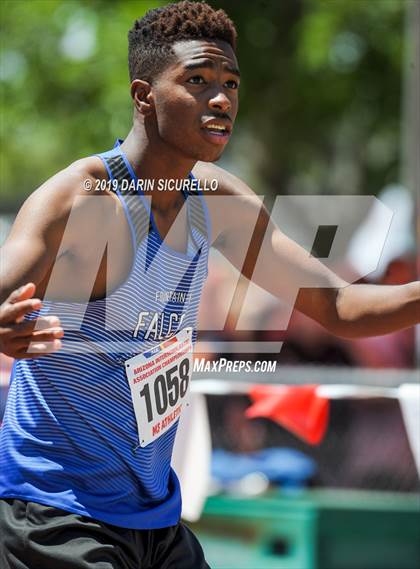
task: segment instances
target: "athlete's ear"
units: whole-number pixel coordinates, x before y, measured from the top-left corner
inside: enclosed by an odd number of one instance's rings
[[[154,106],[154,102],[153,97],[151,90],[151,85],[147,81],[136,79],[131,84],[131,95],[133,99],[135,106],[137,110],[141,115],[146,116],[150,114],[153,110]]]

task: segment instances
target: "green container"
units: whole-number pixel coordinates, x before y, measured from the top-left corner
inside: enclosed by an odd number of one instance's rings
[[[256,499],[237,498],[230,496],[212,497],[208,499],[203,516],[199,523],[192,525],[204,548],[207,560],[213,569],[417,569],[420,565],[420,504],[418,495],[409,495],[378,492],[331,491],[309,491],[294,497],[274,494]]]
[[[212,569],[315,569],[315,542],[317,513],[312,504],[303,500],[280,501],[276,498],[248,499],[229,497],[212,497],[207,502],[204,515],[200,522],[192,527],[197,534],[206,554],[206,558]]]
[[[312,494],[312,498],[319,506],[317,549],[317,567],[324,569],[416,569],[420,567],[420,503],[418,495],[414,495],[380,492],[342,492],[325,491]]]

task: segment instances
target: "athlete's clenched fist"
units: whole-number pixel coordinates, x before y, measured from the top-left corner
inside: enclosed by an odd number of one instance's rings
[[[33,298],[36,286],[32,283],[27,284],[12,292],[9,296],[0,306],[0,351],[9,356],[18,359],[39,357],[45,354],[54,352],[61,348],[60,338],[64,335],[59,319],[54,316],[42,317],[29,321],[24,320],[24,315],[42,307],[41,300]]]

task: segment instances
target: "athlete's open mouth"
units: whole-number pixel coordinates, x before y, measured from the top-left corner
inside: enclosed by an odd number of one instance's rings
[[[219,144],[227,142],[231,133],[231,125],[224,121],[212,119],[205,121],[201,127],[205,134],[206,134],[206,138],[210,139],[211,141]]]
[[[230,134],[230,130],[225,126],[220,125],[213,123],[211,123],[203,127],[204,128],[214,134]]]

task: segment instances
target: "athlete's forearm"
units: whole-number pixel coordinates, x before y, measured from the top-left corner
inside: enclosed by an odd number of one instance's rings
[[[341,336],[352,338],[383,335],[418,324],[420,320],[420,282],[414,282],[403,285],[395,286],[369,285],[352,285],[339,289],[336,298],[336,310],[337,320],[334,326],[334,333]]]

